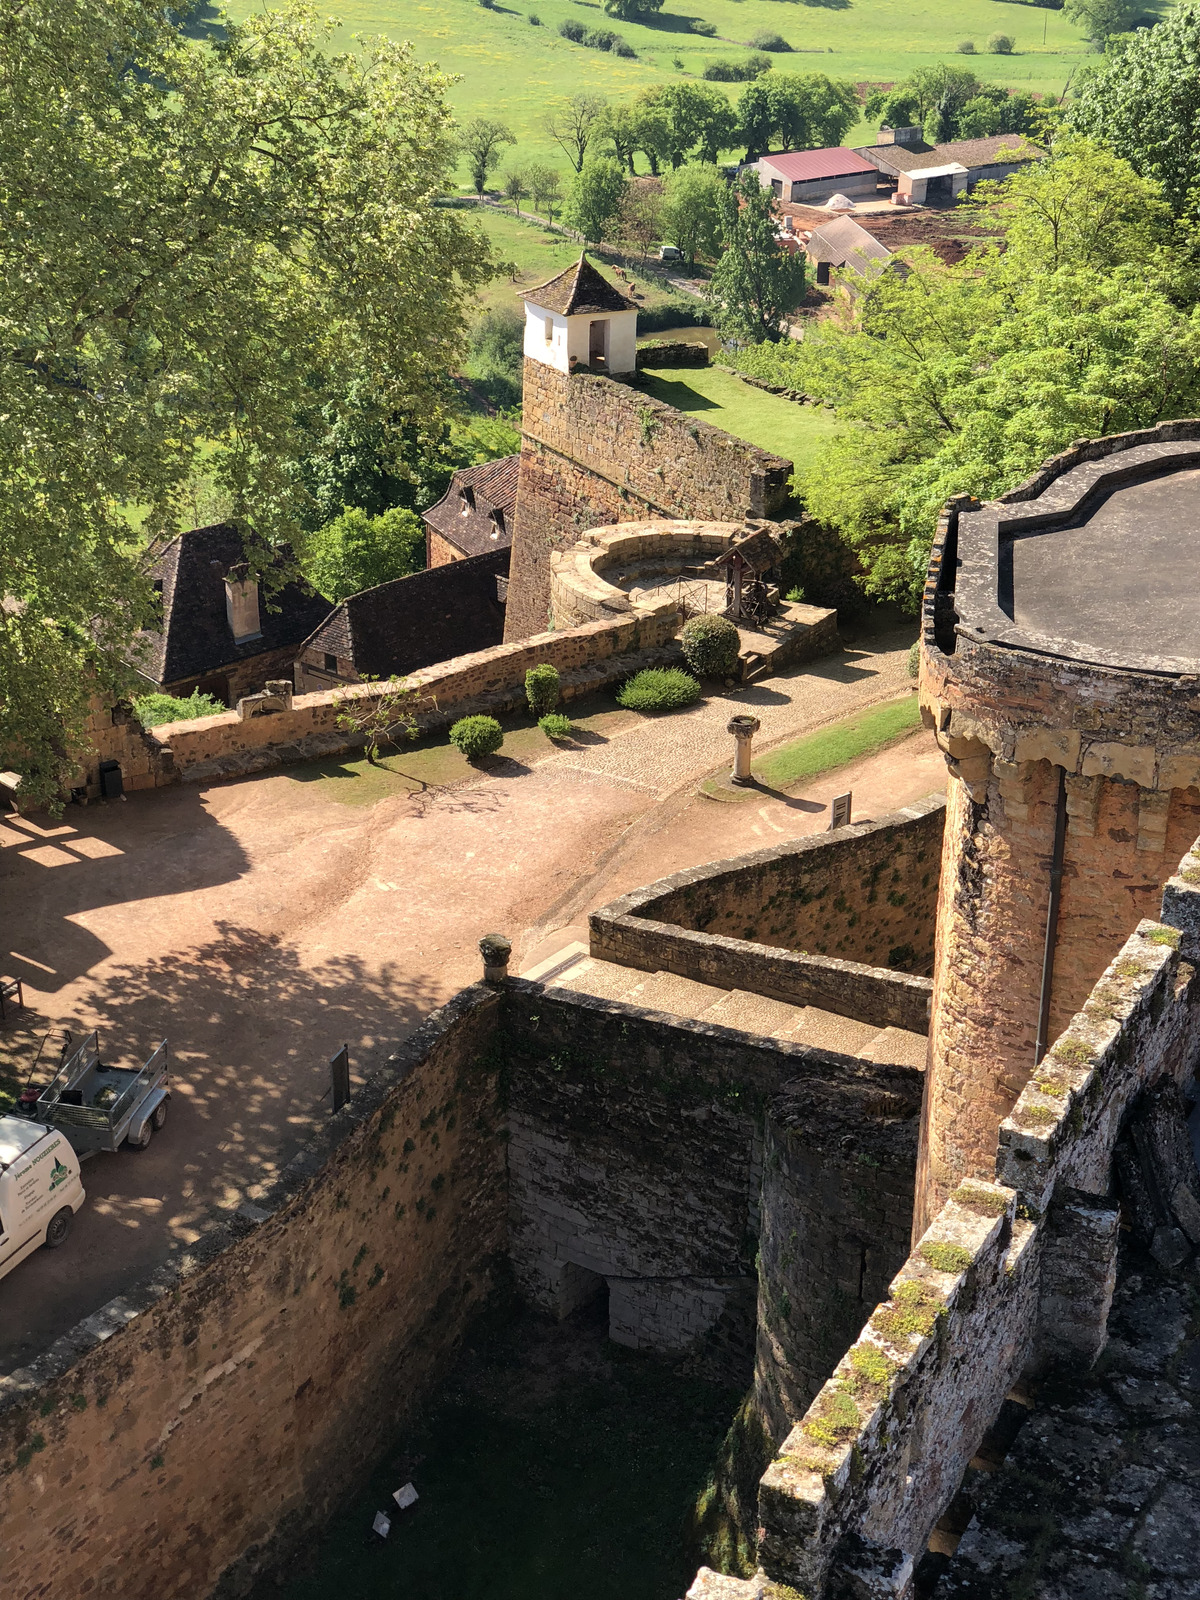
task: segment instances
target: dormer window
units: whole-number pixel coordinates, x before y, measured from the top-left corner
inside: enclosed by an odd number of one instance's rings
[[[461,505],[459,514],[466,516],[475,510],[475,496],[473,487],[465,486],[460,489]]]
[[[503,508],[497,507],[489,514],[492,525],[491,539],[498,539],[504,532],[505,528]]]
[[[259,586],[256,580],[234,581],[227,578],[225,582],[227,617],[235,642],[239,644],[261,636],[259,604]]]

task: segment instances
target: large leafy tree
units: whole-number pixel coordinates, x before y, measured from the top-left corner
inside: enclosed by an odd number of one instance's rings
[[[771,348],[755,369],[820,397],[835,408],[844,430],[797,483],[812,513],[841,531],[865,563],[867,592],[914,605],[920,592],[938,508],[953,493],[993,496],[1016,484],[1073,439],[1142,427],[1200,410],[1200,320],[1193,309],[1190,263],[1173,250],[1171,220],[1157,188],[1107,152],[1081,141],[1061,141],[1054,156],[997,185],[980,186],[980,202],[1005,232],[1004,249],[990,242],[950,269],[926,251],[911,252],[905,273],[889,271],[876,282],[852,328],[820,327],[801,345]]]
[[[478,118],[466,125],[461,134],[461,150],[467,162],[472,184],[478,197],[482,199],[489,177],[501,160],[504,146],[517,144],[516,137],[506,124],[491,118]]]
[[[425,567],[425,532],[420,518],[410,510],[393,508],[374,518],[361,508],[350,508],[308,538],[302,550],[302,570],[314,589],[335,603],[354,593],[409,575]]]
[[[772,193],[761,186],[755,173],[749,172],[727,191],[721,202],[721,255],[710,281],[709,290],[717,323],[725,334],[754,343],[782,338],[785,321],[803,298],[806,284],[803,254],[791,254],[779,241],[779,213]]]
[[[1064,0],[1064,10],[1069,19],[1084,32],[1085,36],[1097,47],[1102,47],[1109,37],[1121,34],[1133,28],[1143,15],[1145,8],[1140,0]]]
[[[1140,175],[1158,181],[1176,213],[1200,209],[1200,5],[1186,2],[1171,12],[1163,22],[1121,41],[1099,70],[1087,78],[1077,98],[1068,105],[1067,120],[1075,129],[1109,146],[1131,164]]]
[[[70,771],[92,688],[117,688],[132,634],[152,613],[144,544],[132,535],[131,508],[151,536],[174,530],[201,459],[244,529],[252,568],[269,546],[294,536],[309,497],[295,466],[311,442],[303,417],[369,375],[378,416],[437,415],[464,333],[461,298],[490,274],[485,244],[453,212],[430,205],[445,188],[456,154],[443,77],[415,63],[407,47],[378,40],[345,57],[326,53],[326,34],[305,5],[228,24],[213,43],[186,38],[154,0],[26,0],[0,24],[0,324],[0,765],[17,767],[30,797],[51,800]]]
[[[663,236],[678,247],[692,268],[698,253],[715,256],[719,248],[727,185],[715,166],[691,163],[670,172],[664,184],[664,200],[661,222]]]
[[[574,180],[565,211],[566,220],[577,229],[586,243],[599,243],[607,236],[612,237],[618,230],[621,210],[628,186],[628,178],[618,162],[610,157],[596,156],[588,158]]]
[[[645,125],[644,137],[654,142],[656,155],[669,161],[672,167],[679,167],[694,152],[704,161],[715,162],[722,151],[732,148],[738,139],[737,119],[725,94],[709,84],[672,83],[655,87],[645,92],[640,102],[650,114]]]

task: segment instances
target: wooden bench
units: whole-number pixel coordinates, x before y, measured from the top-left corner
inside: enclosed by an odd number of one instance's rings
[[[17,1008],[22,1010],[25,1006],[22,981],[16,978],[0,977],[0,1021],[6,1020],[10,1001],[15,995]]]

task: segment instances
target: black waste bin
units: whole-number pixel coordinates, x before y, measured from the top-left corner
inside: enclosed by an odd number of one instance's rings
[[[123,796],[123,781],[120,767],[118,762],[114,760],[100,762],[99,771],[99,778],[102,797],[106,799],[114,799]]]

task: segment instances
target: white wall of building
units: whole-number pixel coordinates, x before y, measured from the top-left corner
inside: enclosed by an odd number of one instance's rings
[[[589,365],[592,342],[592,324],[602,324],[605,370],[615,373],[630,371],[636,369],[637,310],[604,313],[598,316],[586,314],[567,316],[545,310],[526,300],[524,355],[565,373],[571,370],[572,358],[577,365]]]

